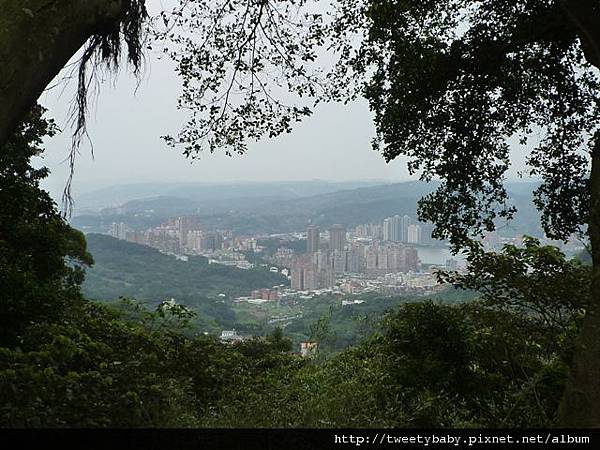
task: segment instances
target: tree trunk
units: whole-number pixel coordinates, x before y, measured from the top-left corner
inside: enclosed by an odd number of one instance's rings
[[[90,37],[108,27],[114,27],[121,18],[122,0],[0,0],[0,149],[14,129],[51,81]]]
[[[559,409],[558,425],[568,427],[600,427],[600,133],[597,133],[591,153],[592,167],[590,178],[590,213],[588,227],[588,233],[592,250],[593,269],[591,293],[581,331],[576,343],[571,371]],[[584,53],[589,63],[600,69],[600,0],[578,0],[564,3],[568,18],[576,25]]]
[[[591,211],[588,232],[591,241],[593,265],[593,273],[590,299],[580,333],[576,344],[570,376],[564,393],[559,411],[559,425],[567,427],[600,427],[600,136],[598,136],[592,154],[591,191]]]
[[[600,68],[600,0],[559,0],[568,20],[576,27],[583,51],[588,62],[596,67]]]

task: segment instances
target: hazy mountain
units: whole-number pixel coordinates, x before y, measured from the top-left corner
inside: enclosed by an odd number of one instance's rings
[[[258,197],[295,198],[316,195],[337,191],[381,184],[381,181],[363,181],[331,182],[320,180],[308,180],[310,181],[272,182],[261,183],[257,182],[225,183],[221,184],[209,183],[141,183],[116,185],[82,194],[75,199],[75,206],[80,213],[99,210],[105,208],[111,208],[118,207],[133,200],[151,199],[162,197],[175,197],[197,201],[211,201],[215,199],[254,198]]]
[[[339,222],[351,227],[361,223],[375,223],[395,214],[416,216],[417,201],[436,188],[439,183],[409,182],[346,189],[314,195],[292,197],[301,191],[273,190],[274,184],[257,185],[255,189],[241,192],[240,188],[231,188],[210,198],[206,192],[196,198],[164,196],[127,202],[117,208],[105,208],[99,214],[78,216],[73,220],[74,225],[85,230],[102,231],[112,222],[124,222],[136,229],[143,229],[157,224],[169,217],[180,215],[198,215],[206,227],[232,229],[238,233],[268,233],[287,232],[302,229],[309,223],[326,226]],[[520,210],[515,219],[505,231],[513,235],[513,228],[523,233],[540,234],[539,216],[531,201],[531,193],[538,183],[508,183],[511,200]]]

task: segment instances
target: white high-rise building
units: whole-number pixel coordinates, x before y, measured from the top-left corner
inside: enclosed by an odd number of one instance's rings
[[[421,242],[421,229],[420,225],[416,224],[412,224],[408,226],[407,233],[407,242],[411,244],[420,244]]]
[[[113,237],[117,238],[118,239],[125,240],[126,238],[127,232],[133,231],[123,222],[117,223],[112,222],[109,234]]]
[[[401,235],[399,241],[404,242],[408,242],[408,229],[411,224],[412,224],[412,220],[410,216],[406,215],[402,216]]]
[[[383,220],[383,240],[386,241],[390,241],[392,240],[393,230],[393,225],[392,218],[388,218]]]

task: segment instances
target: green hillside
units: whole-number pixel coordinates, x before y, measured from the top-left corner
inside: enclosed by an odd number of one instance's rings
[[[83,288],[84,294],[90,298],[102,300],[115,299],[120,296],[131,297],[153,304],[157,304],[165,299],[174,298],[178,301],[190,305],[195,305],[208,298],[219,298],[219,294],[224,294],[228,297],[248,294],[255,289],[289,283],[285,277],[261,268],[246,270],[215,264],[209,264],[206,257],[190,257],[188,262],[181,261],[152,248],[116,239],[106,235],[90,234],[87,237],[88,247],[95,260],[94,266],[88,270]]]

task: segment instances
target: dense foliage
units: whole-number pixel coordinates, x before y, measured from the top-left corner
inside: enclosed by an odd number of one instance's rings
[[[429,303],[407,304],[387,316],[382,332],[374,334],[362,344],[350,348],[319,364],[311,363],[254,374],[238,382],[236,389],[227,390],[211,414],[202,419],[202,423],[220,426],[301,426],[308,427],[415,426],[419,427],[502,426],[546,426],[552,423],[562,391],[567,369],[564,358],[568,340],[560,340],[558,330],[540,325],[537,321],[513,314],[494,311],[477,304],[458,306],[441,306]]]
[[[69,227],[63,220],[50,196],[39,188],[40,181],[49,173],[46,168],[36,169],[30,165],[30,158],[41,154],[42,137],[55,133],[54,123],[43,118],[44,109],[36,105],[32,110],[26,122],[22,123],[0,153],[0,279],[2,299],[0,303],[0,344],[17,343],[22,339],[24,329],[29,322],[57,318],[70,306],[77,291],[77,286],[83,279],[81,266],[92,262],[91,256],[87,253],[84,235]],[[67,265],[63,258],[69,259]]]
[[[503,179],[510,164],[508,138],[518,138],[523,145],[529,143],[532,149],[527,161],[530,173],[544,179],[535,197],[547,235],[563,239],[589,220],[589,156],[580,151],[593,149],[598,127],[599,81],[597,70],[587,61],[579,37],[587,32],[576,19],[579,15],[595,16],[598,12],[597,2],[523,1],[491,1],[475,2],[462,0],[418,1],[367,1],[341,1],[338,29],[339,46],[349,57],[338,65],[340,93],[346,91],[345,80],[356,80],[375,113],[377,141],[387,161],[402,155],[410,157],[409,170],[424,179],[442,179],[440,188],[420,202],[420,214],[438,225],[438,234],[451,237],[456,244],[469,235],[492,229],[494,217],[510,217],[514,210],[507,197]],[[365,39],[356,48],[351,37],[364,33]]]
[[[582,256],[568,260],[558,248],[551,246],[541,246],[538,240],[530,237],[525,237],[522,246],[505,245],[502,252],[485,252],[479,243],[471,243],[468,259],[470,270],[465,274],[439,272],[439,277],[443,282],[452,283],[457,287],[479,291],[483,302],[489,306],[520,312],[524,315],[532,315],[548,325],[566,328],[578,322],[590,300],[591,268],[582,263],[580,258],[590,256],[588,250],[584,251]]]
[[[185,326],[193,316],[185,307],[164,302],[152,313],[134,302],[126,301],[117,309],[85,300],[78,291],[83,278],[83,264],[92,264],[83,235],[69,227],[46,192],[40,190],[39,181],[47,175],[47,169],[33,169],[30,158],[41,153],[42,138],[53,132],[53,123],[43,118],[43,108],[35,107],[30,116],[3,150],[0,177],[0,196],[3,206],[0,217],[0,304],[2,320],[0,324],[0,426],[190,426],[198,423],[198,418],[228,384],[235,373],[261,370],[262,356],[272,365],[279,364],[268,355],[289,350],[289,342],[278,333],[259,343],[252,341],[236,348],[223,345],[211,337],[186,337]]]

